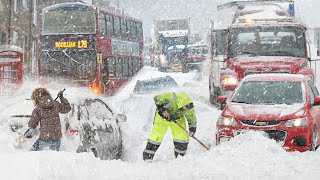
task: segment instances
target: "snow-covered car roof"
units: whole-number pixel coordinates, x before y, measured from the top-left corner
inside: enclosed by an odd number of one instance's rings
[[[175,80],[170,76],[164,76],[166,77],[161,77],[144,80],[139,80],[137,81],[133,91],[133,94],[138,95],[144,95],[157,93],[159,92],[170,91],[174,90],[179,89],[179,87]]]
[[[254,74],[246,76],[243,78],[242,82],[251,81],[280,81],[297,82],[302,82],[306,80],[311,80],[309,76],[307,76],[300,74],[296,74],[278,73],[271,74],[273,73],[269,74]]]
[[[305,26],[303,24],[290,22],[285,22],[284,20],[284,22],[266,21],[260,21],[262,22],[246,23],[240,23],[234,24],[230,26],[231,28],[242,27],[251,27],[268,26],[272,26],[287,27],[285,26],[290,27],[296,27],[305,28]]]

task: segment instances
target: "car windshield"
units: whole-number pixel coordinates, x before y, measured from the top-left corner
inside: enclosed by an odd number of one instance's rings
[[[264,81],[254,81],[250,82],[243,82],[235,93],[231,101],[232,102],[251,104],[289,104],[287,105],[298,103],[303,103],[304,101],[302,88],[302,84],[300,82],[296,82]]]
[[[203,55],[207,54],[207,50],[204,46],[204,48],[189,48],[188,50],[188,54],[191,55]]]
[[[305,57],[306,53],[304,33],[303,29],[296,27],[280,27],[276,26],[272,27],[247,27],[237,28],[231,29],[230,34],[230,49],[228,55],[231,57],[235,57],[240,55],[259,56],[284,56],[301,57]]]
[[[169,89],[173,89],[178,88],[178,86],[174,79],[170,78],[161,78],[159,79],[149,80],[141,81],[137,81],[133,93],[136,94],[142,95],[143,94],[151,94],[156,92],[165,90]]]

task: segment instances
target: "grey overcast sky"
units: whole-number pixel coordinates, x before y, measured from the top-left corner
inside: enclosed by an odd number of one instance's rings
[[[191,16],[191,27],[192,31],[205,32],[208,25],[208,18],[215,15],[215,5],[223,3],[232,0],[118,0],[121,8],[125,9],[125,12],[133,16],[142,20],[144,25],[145,34],[149,34],[153,25],[153,19],[180,18]],[[296,5],[297,9],[297,13],[300,14],[301,20],[309,27],[313,27],[320,26],[320,0],[295,0]],[[117,0],[111,0],[112,4],[116,4]],[[87,2],[91,2],[91,0],[86,0]]]

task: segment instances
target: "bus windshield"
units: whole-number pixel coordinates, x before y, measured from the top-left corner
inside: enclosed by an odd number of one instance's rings
[[[253,56],[280,56],[301,57],[305,57],[306,53],[304,31],[298,27],[290,27],[270,26],[266,27],[260,26],[255,27],[244,27],[231,29],[230,34],[230,49],[228,53],[229,57],[235,57],[240,55]]]
[[[67,6],[59,7],[52,9],[50,9],[44,12],[43,34],[95,34],[96,25],[95,20],[95,13],[94,9],[88,6],[76,6]]]

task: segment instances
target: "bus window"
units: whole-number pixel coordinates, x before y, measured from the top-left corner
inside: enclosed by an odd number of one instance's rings
[[[110,58],[108,58],[108,62],[109,72],[114,72],[115,67],[115,63],[114,59]]]
[[[124,37],[125,39],[126,35],[126,20],[123,18],[120,19],[121,27],[121,37]]]
[[[129,78],[129,59],[124,59],[122,60],[123,64],[123,75],[126,79]]]
[[[136,22],[132,22],[131,31],[132,29],[132,38],[133,40],[137,40],[137,31]]]
[[[143,34],[142,25],[139,21],[137,24],[137,32],[138,40],[142,40],[143,38]]]
[[[122,79],[123,76],[122,67],[121,59],[119,58],[116,59],[115,72],[117,79]]]
[[[129,59],[128,63],[129,61],[129,74],[130,72],[129,76],[132,77],[134,74],[133,61],[132,59]]]
[[[120,37],[121,32],[120,31],[120,18],[116,16],[114,18],[114,31],[115,37]]]
[[[129,40],[133,40],[134,39],[133,36],[133,22],[132,21],[128,21],[127,27],[128,26],[129,30],[128,37],[129,35]]]
[[[113,16],[109,15],[106,15],[106,20],[107,34],[109,36],[113,36],[114,34],[113,20]]]
[[[106,18],[104,14],[102,13],[100,13],[99,18],[99,30],[101,34],[102,35],[106,35],[107,34],[106,29]]]
[[[127,20],[126,21],[126,35],[129,40],[133,39],[131,37],[131,31],[130,33],[131,29],[131,23],[130,25],[131,22]]]

